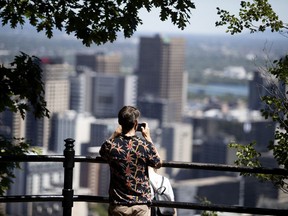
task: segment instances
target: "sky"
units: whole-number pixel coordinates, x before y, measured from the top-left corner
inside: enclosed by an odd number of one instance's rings
[[[215,27],[215,22],[219,19],[216,8],[217,7],[228,10],[228,11],[237,13],[240,7],[240,0],[191,0],[196,4],[196,9],[193,9],[190,21],[190,23],[184,30],[180,30],[169,21],[161,22],[159,16],[159,12],[155,9],[149,13],[147,11],[143,10],[140,11],[140,17],[144,24],[138,27],[137,31],[142,32],[151,32],[156,33],[160,32],[165,33],[177,33],[210,34],[225,34],[225,27]],[[288,0],[269,0],[269,2],[272,6],[275,11],[279,16],[281,20],[288,22]]]

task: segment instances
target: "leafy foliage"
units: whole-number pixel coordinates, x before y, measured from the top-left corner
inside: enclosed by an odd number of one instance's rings
[[[274,85],[273,91],[269,91],[268,95],[262,97],[262,100],[265,102],[266,106],[265,108],[261,110],[262,114],[265,118],[272,118],[272,120],[278,123],[278,125],[275,134],[275,142],[270,142],[268,148],[273,151],[274,156],[280,166],[282,166],[286,169],[288,169],[288,148],[287,144],[288,138],[288,101],[286,97],[287,91],[284,93],[275,86]],[[285,57],[279,60],[274,61],[275,67],[269,68],[269,73],[276,77],[281,83],[285,87],[288,83],[288,56]]]
[[[241,33],[245,29],[249,29],[250,33],[259,32],[263,32],[269,29],[273,32],[282,32],[285,28],[287,31],[287,25],[284,24],[273,10],[272,6],[269,4],[268,0],[255,0],[251,1],[240,1],[240,8],[239,12],[238,17],[234,14],[230,14],[230,12],[226,10],[221,9],[217,6],[217,13],[220,17],[221,20],[216,22],[216,26],[221,26],[228,25],[226,32],[232,34]]]
[[[116,41],[117,33],[123,31],[124,37],[131,37],[136,30],[137,26],[143,22],[138,15],[139,10],[143,8],[150,12],[152,8],[160,8],[160,19],[164,21],[170,18],[172,23],[181,29],[185,28],[189,21],[191,10],[195,8],[194,3],[189,0],[167,0],[163,1],[157,0],[146,0],[142,1],[138,0],[129,1],[125,0],[70,0],[48,1],[30,0],[12,1],[0,0],[0,17],[2,17],[2,25],[10,24],[11,28],[15,28],[18,24],[22,26],[27,21],[39,31],[44,31],[49,39],[53,36],[53,29],[64,30],[68,34],[74,33],[77,38],[81,40],[87,47],[93,43],[99,44]]]
[[[272,65],[267,68],[267,74],[277,82],[271,82],[271,87],[267,88],[266,95],[261,98],[265,105],[265,108],[261,110],[262,116],[267,119],[269,118],[278,124],[275,133],[274,139],[268,146],[268,150],[272,151],[273,155],[279,166],[288,169],[288,117],[288,108],[287,91],[283,92],[282,90],[288,83],[288,56],[286,55],[285,57],[274,61]],[[217,8],[221,21],[216,22],[216,26],[228,25],[226,32],[232,34],[240,33],[245,29],[249,29],[250,33],[263,32],[269,30],[273,32],[287,33],[288,26],[280,20],[267,0],[255,0],[251,1],[241,1],[238,17],[225,10]],[[260,160],[261,154],[254,149],[255,142],[253,142],[247,145],[244,145],[233,143],[229,146],[237,149],[237,160],[234,162],[238,165],[252,167],[262,167]],[[278,187],[288,193],[288,185],[286,182],[286,176],[259,174],[254,174],[240,173],[243,175],[255,176],[262,181],[269,181],[274,183]],[[283,86],[279,87],[280,82]]]
[[[243,145],[235,143],[232,143],[228,146],[237,150],[236,157],[237,155],[237,159],[234,163],[239,166],[243,166],[255,168],[259,168],[263,167],[261,163],[260,162],[261,155],[260,153],[256,151],[254,147],[256,143],[254,142],[251,143],[247,145]],[[288,185],[286,181],[287,176],[256,173],[249,173],[241,172],[243,173],[239,173],[243,176],[253,176],[263,182],[267,181],[271,182],[277,187],[283,190],[284,192],[288,192]]]
[[[105,216],[109,215],[108,214],[107,211],[108,213],[108,204],[104,203],[88,203],[89,209],[89,211],[93,212],[94,215]]]
[[[24,53],[16,57],[8,69],[2,65],[0,67],[0,112],[8,110],[14,113],[19,112],[24,120],[27,111],[32,112],[36,118],[49,117],[49,112],[46,106],[46,102],[44,98],[44,89],[42,79],[42,71],[40,67],[40,60],[36,57],[31,57]],[[0,134],[0,156],[11,155],[17,156],[26,154],[29,152],[37,153],[35,149],[29,148],[29,143],[23,140],[25,138],[19,138],[9,139]],[[8,162],[6,163],[1,163],[0,170],[0,195],[3,195],[13,182],[12,179],[16,177],[13,173],[14,168],[20,168],[19,163],[17,162]]]
[[[261,98],[265,104],[265,108],[261,109],[262,116],[267,119],[270,118],[274,121],[278,123],[274,136],[274,140],[269,142],[268,148],[273,154],[275,159],[280,167],[282,167],[287,170],[288,168],[288,148],[287,144],[288,140],[288,101],[286,97],[287,92],[283,92],[278,86],[278,82],[274,83],[270,82],[271,86],[266,92],[267,94]],[[238,157],[234,164],[241,166],[256,167],[262,167],[260,160],[261,154],[256,151],[254,147],[256,143],[253,142],[247,145],[244,145],[233,143],[229,145],[237,150],[236,156]],[[281,82],[284,86],[288,84],[288,56],[286,56],[279,60],[274,61],[274,67],[270,67],[267,72],[272,76]],[[288,192],[288,184],[286,180],[288,178],[285,176],[277,175],[259,174],[255,174],[241,173],[241,175],[248,176],[253,176],[257,177],[260,181],[270,181],[276,186],[282,189],[283,191]]]
[[[229,147],[236,148],[237,150],[237,151],[236,155],[238,159],[235,162],[236,165],[243,165],[249,167],[261,167],[261,162],[260,164],[259,157],[262,155],[254,149],[254,147],[256,143],[254,142],[253,142],[247,145],[240,145],[236,143],[233,143],[229,144]],[[246,175],[245,173],[244,175]]]
[[[42,79],[42,71],[39,64],[40,60],[36,57],[31,57],[25,54],[26,53],[21,53],[21,55],[15,57],[15,60],[11,63],[11,67],[7,68],[2,65],[0,68],[0,113],[7,109],[15,113],[19,111],[23,119],[25,118],[25,111],[32,111],[36,118],[49,117],[49,112],[46,106],[46,102],[44,98],[44,91]]]
[[[209,201],[206,197],[202,197],[196,196],[195,198],[199,201],[200,201],[201,204],[206,205],[211,205],[211,201]],[[218,216],[218,213],[214,211],[209,211],[205,210],[201,212],[201,216]]]
[[[30,152],[31,153],[39,153],[37,149],[30,148],[28,143],[24,142],[24,138],[18,139],[15,138],[11,140],[6,138],[2,136],[0,136],[0,156],[14,155],[15,156],[24,155]],[[20,166],[18,162],[8,162],[4,163],[1,163],[0,170],[0,195],[3,195],[13,182],[12,178],[16,178],[13,172],[14,168],[20,168]]]

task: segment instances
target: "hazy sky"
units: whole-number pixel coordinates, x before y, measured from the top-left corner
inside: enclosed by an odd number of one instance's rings
[[[183,31],[179,29],[175,26],[169,21],[161,22],[159,18],[159,13],[155,10],[149,13],[144,10],[140,12],[141,17],[143,21],[143,25],[138,27],[137,31],[154,32],[161,32],[190,33],[197,33],[202,34],[213,33],[217,34],[221,33],[225,33],[225,27],[215,27],[215,22],[220,19],[217,15],[216,7],[220,7],[221,9],[225,9],[232,12],[236,12],[240,7],[240,0],[192,0],[196,4],[196,9],[192,10],[192,14],[190,22],[190,25],[186,27]],[[283,21],[288,22],[288,0],[269,0],[269,1],[273,8],[279,16]]]

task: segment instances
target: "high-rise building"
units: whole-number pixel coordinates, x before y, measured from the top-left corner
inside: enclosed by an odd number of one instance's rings
[[[121,58],[120,54],[113,53],[108,55],[104,55],[103,53],[101,54],[97,54],[96,57],[96,66],[95,71],[99,73],[112,74],[119,74],[120,72],[120,68]]]
[[[141,111],[141,115],[146,117],[149,118],[157,119],[159,122],[161,127],[164,123],[175,122],[175,118],[174,114],[175,112],[176,106],[175,102],[171,102],[170,100],[166,99],[162,99],[150,97],[145,97],[147,98],[139,98],[137,101],[138,106]]]
[[[165,149],[166,149],[166,155],[165,160],[170,161],[176,161],[191,162],[192,160],[192,146],[193,128],[190,124],[180,123],[175,123],[171,124],[168,124],[163,126],[162,131],[162,140],[161,147]],[[175,176],[176,176],[179,171],[178,169],[173,169],[172,171],[170,168],[168,173],[174,177]]]
[[[114,53],[107,55],[103,53],[89,54],[84,54],[78,53],[80,54],[76,54],[76,69],[78,73],[81,73],[83,67],[89,68],[89,69],[98,73],[113,74],[120,74],[121,56],[122,55]]]
[[[74,138],[75,142],[74,150],[76,155],[84,155],[88,152],[85,152],[85,145],[89,144],[91,139],[90,132],[91,126],[96,120],[94,117],[87,113],[78,113],[72,110],[71,110],[53,115],[52,120],[52,130],[49,146],[52,151],[58,154],[63,154],[64,146],[64,140],[68,138]],[[74,167],[73,182],[73,187],[79,189],[81,185],[80,182],[88,176],[87,169],[87,164],[76,163]]]
[[[165,99],[175,103],[176,105],[174,114],[176,121],[181,121],[183,108],[186,101],[187,84],[188,80],[184,73],[185,55],[185,40],[182,38],[164,38],[157,35],[154,37],[140,37],[140,42],[138,68],[135,72],[139,79],[138,86],[138,95],[140,98],[151,97]]]
[[[239,205],[239,197],[240,187],[239,178],[235,177],[221,176],[216,177],[197,179],[189,179],[172,183],[172,186],[174,190],[175,200],[178,202],[188,202],[193,203],[208,201],[214,204],[221,205]],[[197,215],[201,215],[201,211],[200,213],[199,210],[185,209],[177,209],[177,215],[186,216]]]
[[[45,99],[47,103],[47,108],[50,112],[50,117],[52,117],[54,113],[61,112],[69,110],[70,85],[69,80],[69,76],[74,74],[74,68],[70,65],[62,62],[56,58],[46,58],[42,62],[43,78],[45,94]],[[32,141],[32,145],[37,145],[43,147],[47,150],[49,140],[51,119],[46,118],[38,120],[36,120],[31,114],[27,114],[27,121],[26,138]]]
[[[96,74],[92,79],[92,96],[91,100],[92,102],[91,110],[92,114],[98,118],[110,118],[117,117],[119,110],[125,105],[129,105],[136,106],[137,90],[137,77],[133,75],[122,76],[120,75]]]
[[[265,92],[266,86],[264,86],[264,82],[263,77],[262,77],[260,72],[258,71],[254,71],[253,75],[253,79],[249,81],[249,89],[248,104],[248,108],[251,110],[261,110],[259,109],[263,108],[263,103],[261,99],[261,97],[265,95]]]
[[[108,164],[89,163],[89,171],[87,175],[88,182],[88,186],[92,194],[95,195],[108,196],[108,191],[110,179],[109,167]],[[100,150],[100,147],[104,141],[108,137],[113,133],[118,124],[118,120],[117,118],[114,118],[110,119],[105,119],[99,120],[98,118],[96,122],[91,125],[91,138],[90,147],[98,147]]]
[[[96,76],[96,73],[90,70],[85,69],[82,73],[74,75],[75,76],[70,77],[70,109],[75,111],[79,113],[83,113],[86,112],[91,113],[92,105],[92,81],[94,76]]]

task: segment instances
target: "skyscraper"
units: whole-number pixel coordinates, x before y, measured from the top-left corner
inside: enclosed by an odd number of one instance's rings
[[[62,58],[45,58],[42,62],[43,77],[45,92],[45,99],[47,103],[47,108],[50,112],[51,117],[54,113],[61,112],[68,110],[69,108],[70,85],[68,77],[74,73],[74,69],[70,64],[63,63],[59,60],[57,60]],[[29,112],[26,119],[27,120],[26,129],[26,139],[31,140],[33,145],[37,145],[43,147],[47,150],[48,146],[51,127],[51,118],[37,119],[37,121]]]
[[[175,109],[175,121],[181,121],[183,107],[186,100],[186,89],[188,80],[184,79],[185,75],[184,71],[185,57],[184,46],[185,48],[185,42],[183,38],[172,38],[166,39],[157,35],[154,37],[140,37],[140,42],[138,68],[136,71],[139,79],[138,84],[138,96],[141,98],[145,98],[150,97],[162,99],[168,99],[172,105],[172,103],[176,104]]]
[[[136,105],[137,89],[137,77],[134,75],[129,75],[125,76],[115,75],[99,74],[97,73],[92,79],[92,99],[91,97],[92,105],[92,109],[91,113],[98,118],[112,118],[117,116],[119,109],[125,105]]]
[[[89,54],[82,54],[78,53],[77,55],[76,53],[76,69],[78,73],[83,72],[81,71],[82,69],[81,68],[85,67],[98,73],[113,74],[120,74],[121,56],[122,55],[114,53],[107,55],[103,53]]]

